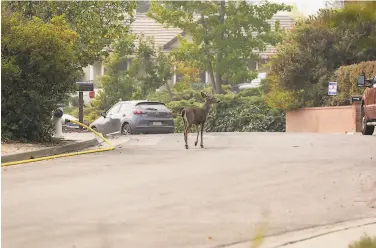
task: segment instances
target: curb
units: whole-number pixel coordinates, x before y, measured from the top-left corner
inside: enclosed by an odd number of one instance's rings
[[[99,144],[98,140],[95,138],[90,140],[78,142],[73,143],[55,147],[42,149],[41,150],[33,151],[22,153],[1,156],[1,163],[4,163],[24,160],[43,157],[61,154],[71,152],[88,148],[96,145]]]
[[[260,248],[275,248],[292,246],[298,243],[307,244],[306,247],[311,247],[307,243],[325,236],[327,236],[338,233],[344,232],[349,230],[367,226],[376,226],[376,217],[368,217],[366,218],[358,219],[328,224],[321,225],[294,230],[290,230],[286,232],[278,233],[274,234],[266,235],[262,245],[261,244]],[[232,248],[243,248],[250,247],[251,239],[249,240],[245,240],[226,245],[219,246],[221,247]],[[352,242],[350,239],[347,243],[348,244]]]

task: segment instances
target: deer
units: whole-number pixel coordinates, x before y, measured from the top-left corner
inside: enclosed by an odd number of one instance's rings
[[[219,103],[220,101],[214,97],[209,95],[204,92],[201,92],[201,96],[205,99],[205,102],[202,107],[185,107],[181,112],[181,117],[183,118],[184,126],[184,134],[185,148],[188,149],[188,134],[193,124],[196,125],[197,129],[197,137],[195,143],[195,147],[196,145],[197,147],[199,134],[201,128],[201,138],[200,147],[204,149],[203,140],[203,133],[204,125],[206,121],[211,105],[215,103]]]

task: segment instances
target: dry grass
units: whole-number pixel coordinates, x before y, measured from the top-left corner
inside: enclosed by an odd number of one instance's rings
[[[371,237],[366,234],[364,234],[360,239],[360,240],[354,242],[347,247],[349,248],[376,248],[376,236],[372,237]]]

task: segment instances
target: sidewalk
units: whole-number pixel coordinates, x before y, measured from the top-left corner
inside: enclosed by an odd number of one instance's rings
[[[279,247],[300,248],[319,248],[323,247],[346,248],[352,243],[360,239],[365,233],[371,236],[376,236],[376,218],[370,218],[366,219],[327,226],[308,229],[265,238],[265,240],[259,248],[275,248]],[[227,246],[227,248],[249,248],[251,243],[251,242],[236,244],[238,245]]]
[[[331,247],[346,248],[352,243],[359,240],[361,236],[362,236],[366,233],[370,236],[376,236],[376,224],[368,225],[337,232],[329,234],[308,240],[289,245],[286,247],[295,248],[301,248],[306,247],[304,248],[325,247]]]

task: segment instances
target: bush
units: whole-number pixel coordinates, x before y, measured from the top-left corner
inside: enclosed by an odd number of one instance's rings
[[[285,117],[284,112],[270,108],[266,105],[264,97],[260,96],[243,97],[236,95],[226,95],[221,97],[221,102],[213,106],[212,110],[209,115],[204,129],[209,132],[285,132]]]
[[[287,109],[303,107],[316,107],[331,104],[343,104],[343,99],[332,102],[333,98],[328,95],[328,84],[333,74],[339,67],[376,59],[376,17],[375,4],[370,1],[360,1],[359,3],[347,5],[339,9],[321,9],[317,14],[297,23],[292,30],[285,34],[283,41],[279,44],[276,55],[269,60],[270,70],[267,76],[270,100],[271,107],[278,105]],[[347,97],[347,93],[341,97]]]
[[[337,69],[334,74],[333,81],[337,82],[338,91],[336,96],[330,97],[327,101],[327,105],[350,105],[350,96],[358,94],[362,96],[364,89],[357,87],[357,79],[359,75],[364,71],[367,78],[376,76],[376,61],[367,61],[369,62],[364,62],[347,66],[343,66]]]
[[[212,105],[205,127],[206,132],[285,132],[285,116],[283,111],[269,108],[266,104],[264,96],[262,96],[260,91],[256,89],[248,89],[250,90],[245,90],[238,94],[217,95],[221,102],[217,104]],[[183,122],[180,113],[184,107],[197,106],[202,106],[204,101],[200,95],[200,91],[188,90],[180,93],[175,93],[173,99],[175,100],[166,104],[173,114],[175,123],[175,132],[183,132]],[[153,100],[158,100],[157,94],[155,94]],[[163,96],[164,96],[164,93],[159,93]],[[177,100],[179,98],[182,100]]]
[[[1,17],[2,21],[2,93],[1,105],[2,113],[2,138],[6,139],[26,141],[45,141],[50,140],[52,128],[50,120],[54,109],[67,98],[69,93],[74,91],[76,79],[80,76],[77,66],[77,60],[72,47],[74,40],[78,37],[76,33],[70,30],[62,17],[54,17],[48,24],[37,18],[28,21],[16,13],[9,14],[3,8]]]
[[[369,236],[365,234],[358,241],[354,242],[348,246],[350,247],[348,248],[376,248],[376,236],[372,237],[369,237]]]

